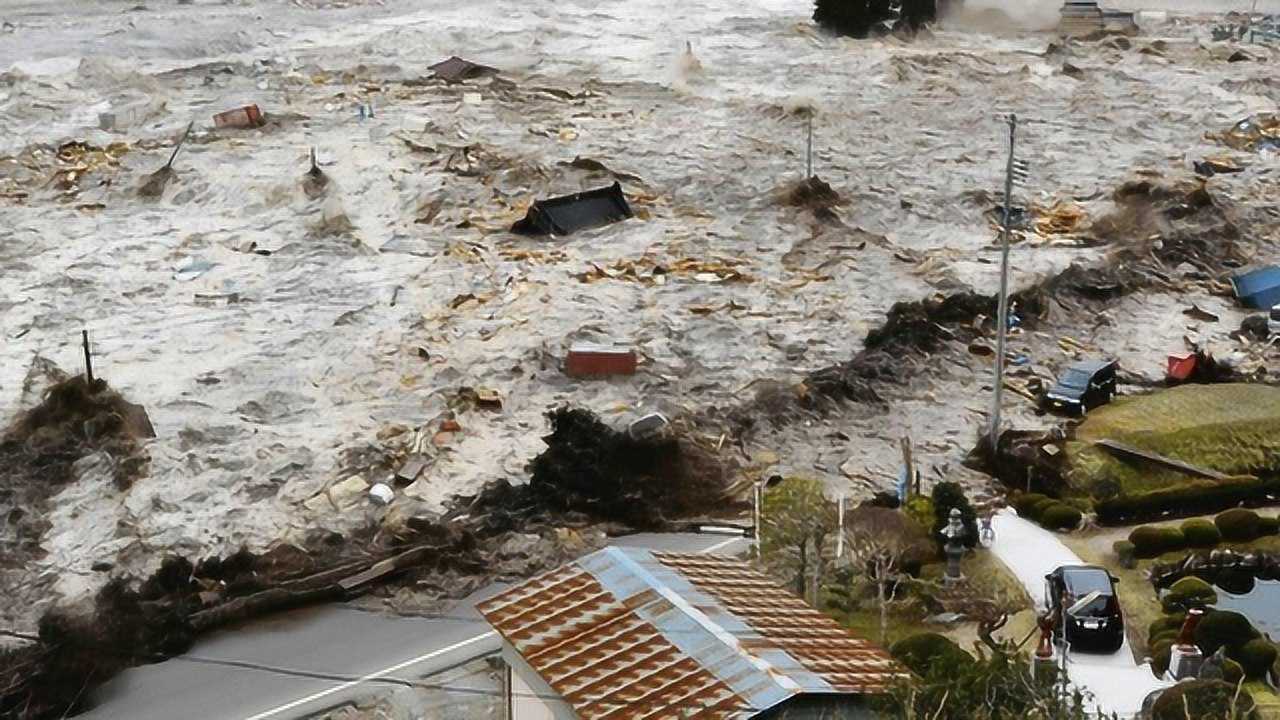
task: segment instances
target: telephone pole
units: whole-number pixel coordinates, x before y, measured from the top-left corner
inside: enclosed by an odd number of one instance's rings
[[[991,450],[994,455],[1000,433],[1006,336],[1008,327],[1008,283],[1010,242],[1011,200],[1014,181],[1015,165],[1015,142],[1017,123],[1016,115],[1010,114],[1008,119],[1009,139],[1009,149],[1006,170],[1001,245],[1001,269],[998,304],[996,361],[994,399],[989,432],[989,439]]]

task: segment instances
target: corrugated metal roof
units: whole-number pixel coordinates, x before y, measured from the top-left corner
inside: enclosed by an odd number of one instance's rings
[[[899,669],[884,651],[854,636],[742,562],[708,556],[651,553],[643,549],[610,547],[555,571],[530,580],[479,605],[480,612],[539,675],[585,719],[671,717],[722,718],[753,715],[800,693],[871,693],[883,691]]]

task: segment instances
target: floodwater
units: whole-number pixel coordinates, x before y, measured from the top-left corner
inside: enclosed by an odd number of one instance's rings
[[[1276,104],[1275,50],[1251,47],[1258,61],[1232,64],[1204,21],[1155,20],[1133,41],[1069,44],[997,14],[917,41],[836,39],[815,30],[803,0],[681,0],[533,2],[254,0],[190,3],[62,0],[5,4],[0,61],[0,334],[0,417],[35,401],[22,387],[37,355],[78,372],[80,329],[91,331],[97,373],[152,415],[151,475],[120,494],[93,463],[53,501],[45,557],[0,578],[0,623],[25,627],[47,602],[84,596],[105,580],[91,565],[108,560],[121,572],[146,572],[168,551],[199,555],[299,538],[313,527],[346,531],[378,520],[386,509],[304,502],[382,455],[421,449],[432,461],[389,512],[428,510],[495,477],[519,481],[545,430],[543,412],[563,402],[587,406],[618,426],[655,408],[671,415],[742,401],[760,379],[795,383],[812,370],[848,359],[893,303],[967,288],[995,292],[997,254],[988,215],[1000,186],[1007,112],[1021,118],[1017,146],[1033,170],[1019,197],[1041,205],[1072,198],[1093,215],[1107,211],[1111,190],[1138,170],[1173,171],[1221,148],[1204,136]],[[759,438],[749,452],[773,451],[781,474],[811,473],[854,495],[892,484],[901,434],[914,435],[921,462],[955,463],[985,416],[979,365],[955,370],[955,385],[903,394],[890,412]],[[622,173],[637,219],[554,241],[518,238],[504,232],[533,199],[609,184],[614,176],[570,166],[580,156]],[[1181,315],[1135,299],[1128,315],[1098,330],[1146,361],[1187,332]],[[635,378],[577,383],[559,373],[559,360],[574,341],[619,342],[637,348],[644,364]],[[775,193],[805,169],[804,106],[814,107],[814,170],[847,200],[834,224],[777,203]],[[1047,240],[1014,247],[1014,288],[1106,250]],[[56,148],[71,140],[128,147],[116,160],[53,183]],[[454,53],[501,69],[504,80],[419,84],[428,66]],[[1214,180],[1215,190],[1242,203],[1267,202],[1275,158],[1256,158],[1252,172]],[[196,126],[160,199],[140,199],[135,188],[167,160],[172,142],[192,120]],[[273,121],[263,130],[214,131],[212,113],[255,101]],[[461,387],[490,387],[504,396],[500,414],[453,403]],[[320,197],[308,196],[301,183],[313,146],[331,183]],[[103,131],[99,113],[132,108],[133,122]],[[435,433],[444,414],[454,411],[463,431],[442,439]],[[372,102],[375,117],[361,120],[358,105]]]
[[[1221,610],[1232,610],[1245,616],[1253,626],[1272,639],[1280,638],[1280,581],[1274,580],[1256,579],[1252,590],[1245,594],[1233,594],[1217,587],[1219,599],[1214,607]]]

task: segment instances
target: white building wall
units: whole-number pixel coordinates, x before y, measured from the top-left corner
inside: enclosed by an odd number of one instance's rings
[[[502,656],[508,667],[510,692],[509,697],[510,716],[505,720],[578,720],[571,706],[559,697],[508,643],[504,642]]]
[[[512,701],[511,699],[512,715],[511,720],[555,720],[556,716],[548,702],[541,697],[530,685],[523,676],[524,674],[513,670],[511,680]]]

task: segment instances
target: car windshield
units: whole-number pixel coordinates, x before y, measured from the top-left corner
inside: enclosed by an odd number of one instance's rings
[[[1063,574],[1065,584],[1069,593],[1078,599],[1083,597],[1091,592],[1097,591],[1108,597],[1112,594],[1112,584],[1106,571],[1094,568],[1087,568],[1068,571]]]
[[[1075,388],[1083,388],[1087,386],[1091,377],[1090,373],[1077,369],[1068,369],[1059,379],[1059,384],[1065,386]]]

